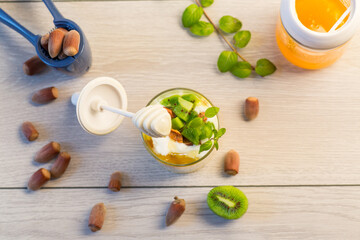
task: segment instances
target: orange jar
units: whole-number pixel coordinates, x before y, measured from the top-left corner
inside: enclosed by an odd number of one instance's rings
[[[309,69],[318,69],[326,67],[332,64],[341,57],[349,41],[355,34],[360,22],[360,9],[355,0],[282,0],[281,4],[280,15],[276,29],[276,35],[277,43],[282,53],[291,63],[302,68]],[[346,10],[350,10],[350,12],[339,25],[336,30],[331,30],[332,26],[338,21]]]

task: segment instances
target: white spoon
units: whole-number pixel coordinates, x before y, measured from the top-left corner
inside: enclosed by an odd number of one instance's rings
[[[334,32],[343,21],[349,14],[351,11],[351,4],[347,9],[337,21],[332,27],[329,31],[329,33],[332,32]]]
[[[152,106],[148,106],[141,109],[137,112],[133,113],[120,109],[106,105],[102,104],[99,102],[94,102],[95,106],[93,110],[100,111],[104,110],[119,114],[123,116],[131,118],[134,124],[139,130],[152,137],[158,138],[159,137],[164,137],[169,135],[171,130],[171,117],[169,113],[162,106],[158,105]]]
[[[80,124],[84,129],[90,133],[98,135],[104,135],[116,130],[125,116],[131,118],[135,126],[144,133],[152,137],[164,137],[170,134],[171,128],[171,116],[162,106],[158,105],[145,107],[134,113],[129,112],[126,110],[127,106],[127,98],[125,90],[119,82],[112,78],[106,77],[101,77],[91,81],[84,87],[80,93],[73,94],[71,101],[76,107],[77,116]]]

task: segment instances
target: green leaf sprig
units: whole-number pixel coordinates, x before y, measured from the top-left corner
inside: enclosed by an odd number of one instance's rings
[[[200,0],[202,6],[204,7],[208,7],[212,5],[214,1],[215,0]]]
[[[214,28],[210,23],[202,21],[199,21],[190,27],[190,31],[194,34],[200,36],[208,36],[212,33],[214,32]]]
[[[194,0],[196,4],[192,4],[185,9],[182,16],[182,23],[185,28],[190,28],[191,33],[195,35],[205,37],[211,35],[215,31],[218,33],[231,49],[233,51],[223,51],[220,55],[218,59],[217,65],[220,72],[230,72],[235,76],[241,78],[249,77],[254,70],[261,78],[272,74],[276,71],[276,67],[270,60],[263,58],[258,60],[255,67],[250,64],[238,51],[237,48],[241,49],[246,47],[250,41],[251,37],[250,31],[246,30],[240,30],[242,27],[242,22],[238,19],[231,16],[223,16],[219,21],[219,27],[215,24],[204,10],[203,8],[211,6],[215,0]],[[223,33],[230,34],[234,34],[232,44]],[[202,14],[206,17],[209,22],[200,21]],[[207,150],[209,143],[203,147]],[[241,61],[238,60],[239,57]]]
[[[199,153],[209,150],[213,145],[213,143],[217,151],[219,149],[219,145],[218,142],[219,138],[223,136],[225,134],[226,130],[225,128],[222,128],[218,130],[217,131],[213,125],[213,137],[204,143],[200,145]],[[210,118],[216,116],[219,111],[219,108],[217,107],[209,107],[205,112],[205,117]]]
[[[186,8],[182,16],[182,22],[184,27],[188,28],[199,22],[200,19],[203,13],[203,8],[199,7],[195,4],[192,4]]]
[[[236,18],[235,18],[231,16],[223,16],[219,21],[219,25],[220,29],[226,33],[235,33],[241,29],[242,25],[241,21]]]

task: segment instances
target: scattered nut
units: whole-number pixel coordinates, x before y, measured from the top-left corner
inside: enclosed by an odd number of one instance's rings
[[[24,122],[22,125],[22,131],[24,135],[28,140],[29,141],[33,141],[37,139],[39,135],[38,131],[36,129],[32,123],[30,122]]]
[[[51,170],[50,170],[52,178],[58,178],[63,175],[63,174],[66,170],[70,162],[71,158],[71,156],[66,152],[61,152],[58,156],[51,168]]]
[[[176,116],[171,109],[164,107],[168,112],[170,114],[171,118],[175,118]]]
[[[108,186],[108,187],[111,191],[116,192],[120,191],[122,185],[121,182],[121,174],[118,170],[117,172],[112,173]]]
[[[61,31],[66,35],[68,32],[68,30],[64,28],[60,27],[61,28],[55,28]]]
[[[205,112],[202,112],[198,114],[198,117],[203,118],[203,121],[206,122],[207,121],[207,117],[205,116]]]
[[[238,174],[239,170],[240,158],[238,153],[234,150],[230,150],[226,155],[224,165],[224,170],[227,174],[231,175],[235,175]]]
[[[183,138],[182,134],[178,131],[174,129],[171,129],[170,136],[169,134],[170,139],[171,139],[177,142],[181,143],[183,142]]]
[[[259,102],[257,98],[255,97],[248,97],[245,102],[244,111],[245,116],[248,121],[255,119],[257,117],[259,110]]]
[[[35,172],[30,178],[28,184],[28,189],[34,191],[39,189],[47,182],[48,182],[51,176],[50,172],[47,169],[41,168]]]
[[[36,154],[34,160],[37,162],[41,163],[45,163],[49,161],[55,157],[60,151],[60,145],[58,142],[54,142],[52,141],[41,148]]]
[[[44,71],[47,67],[47,65],[43,62],[41,60],[38,56],[34,56],[26,61],[23,65],[23,72],[27,75],[31,76],[32,75],[38,74]]]
[[[88,226],[92,232],[97,232],[95,231],[101,230],[102,227],[105,219],[106,212],[106,208],[104,204],[105,203],[99,203],[95,205],[94,206],[90,214]]]
[[[174,199],[174,200],[171,204],[168,210],[166,217],[166,226],[169,226],[178,220],[185,210],[185,200],[183,199],[179,199],[176,195]]]
[[[57,58],[60,60],[62,60],[68,57],[62,50],[58,55]]]
[[[55,87],[50,87],[39,90],[35,93],[34,94],[32,97],[32,101],[35,103],[39,104],[43,104],[48,103],[58,98],[58,89]]]
[[[193,146],[193,143],[189,140],[187,138],[183,137],[183,143],[188,146]]]
[[[67,29],[63,28],[58,28],[54,30],[49,34],[46,34],[41,37],[41,45],[49,54],[51,58],[59,58],[57,59],[62,60],[70,56],[75,56],[79,52],[80,40],[80,34],[76,30],[72,30],[68,31]]]
[[[51,58],[54,58],[58,56],[62,49],[63,43],[64,38],[67,31],[68,30],[66,30],[62,28],[58,28],[56,29],[50,33],[48,44],[48,52]]]
[[[75,30],[70,30],[65,36],[63,43],[63,51],[65,55],[70,56],[74,56],[79,52],[80,38],[80,34]]]
[[[47,51],[48,49],[49,38],[50,34],[48,33],[46,33],[46,34],[42,36],[40,42],[42,47]]]

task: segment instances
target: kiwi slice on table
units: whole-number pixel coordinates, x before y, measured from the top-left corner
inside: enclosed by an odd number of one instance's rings
[[[207,202],[210,209],[216,214],[224,218],[229,219],[237,219],[241,217],[247,210],[248,206],[248,202],[247,198],[243,192],[236,188],[232,186],[221,186],[213,188],[208,194]]]

